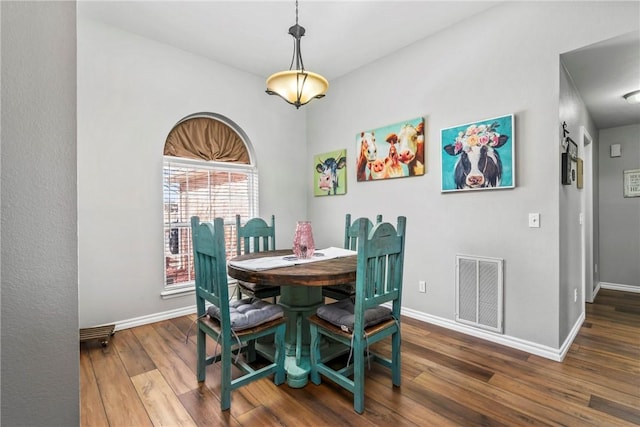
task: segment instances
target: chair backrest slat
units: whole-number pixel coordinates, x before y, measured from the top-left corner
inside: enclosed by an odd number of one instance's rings
[[[374,226],[365,218],[359,219],[359,231],[357,239],[358,256],[357,267],[355,313],[355,321],[354,330],[358,331],[363,325],[365,310],[387,302],[392,302],[392,310],[395,317],[399,318],[401,305],[406,218],[400,215],[397,221],[397,227],[385,222],[380,222]]]
[[[271,225],[269,225],[261,218],[253,218],[247,221],[246,224],[242,225],[240,215],[236,215],[236,230],[237,236],[236,255],[240,255],[271,250],[275,250],[275,216],[271,215]]]
[[[367,221],[373,228],[373,225],[369,219],[364,217],[356,219],[352,224],[351,221],[351,215],[346,213],[345,220],[345,226],[344,245],[344,249],[357,250],[357,246],[358,236],[360,229],[360,222]],[[382,221],[382,215],[378,214],[376,217],[376,224],[381,223]]]
[[[193,253],[194,261],[197,313],[199,317],[205,314],[205,301],[220,307],[222,320],[229,319],[228,292],[228,284],[227,280],[224,223],[222,218],[215,218],[213,223],[200,223],[199,217],[193,216],[191,220]]]

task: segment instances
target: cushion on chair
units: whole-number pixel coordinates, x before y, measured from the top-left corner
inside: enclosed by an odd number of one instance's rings
[[[354,326],[354,313],[355,305],[351,298],[346,298],[335,303],[324,305],[318,308],[316,312],[317,316],[339,327],[344,330],[352,331]],[[364,318],[365,328],[393,318],[391,310],[385,307],[379,306],[366,310]]]
[[[248,282],[240,281],[238,281],[238,284],[245,288],[255,292],[260,290],[267,289],[276,288],[279,286],[273,285],[265,285]]]
[[[355,282],[349,282],[351,283],[346,283],[335,285],[325,286],[322,290],[327,289],[327,290],[339,293],[350,296],[355,295],[355,286],[356,286]]]
[[[284,313],[282,307],[278,305],[269,303],[259,299],[251,297],[240,300],[234,300],[229,302],[230,320],[232,330],[241,330],[251,328],[267,322],[283,317]],[[217,306],[213,305],[207,309],[207,315],[220,321],[220,311]]]

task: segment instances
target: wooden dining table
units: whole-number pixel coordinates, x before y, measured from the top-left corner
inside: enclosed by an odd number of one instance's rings
[[[357,256],[354,255],[257,271],[235,266],[233,262],[265,257],[292,256],[292,250],[274,250],[241,255],[231,259],[227,266],[228,275],[238,280],[264,285],[276,285],[281,287],[281,295],[278,302],[284,309],[287,319],[285,368],[287,373],[287,384],[293,388],[301,388],[307,384],[310,370],[310,335],[307,317],[315,313],[317,307],[323,304],[322,286],[335,285],[354,282],[356,278]],[[335,343],[324,342],[323,347],[323,354],[330,358],[346,351],[344,347]],[[259,343],[257,349],[269,355],[270,348]]]

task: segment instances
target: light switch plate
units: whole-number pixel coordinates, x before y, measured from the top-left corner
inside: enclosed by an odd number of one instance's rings
[[[540,214],[538,213],[529,213],[529,227],[532,228],[539,228],[540,226]]]
[[[610,157],[621,157],[621,145],[619,144],[614,144],[610,145]]]

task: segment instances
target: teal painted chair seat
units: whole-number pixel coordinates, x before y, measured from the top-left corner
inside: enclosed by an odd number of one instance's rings
[[[230,326],[233,331],[240,331],[256,327],[264,323],[284,317],[284,311],[282,307],[276,304],[272,304],[256,298],[251,297],[240,300],[234,300],[229,303],[229,320]],[[222,316],[222,311],[217,305],[210,305],[207,310],[207,314],[219,322]]]
[[[349,332],[353,331],[355,323],[355,301],[350,298],[345,298],[334,303],[325,305],[318,308],[316,312],[316,316],[336,326],[342,330]],[[376,325],[384,321],[393,319],[392,310],[383,306],[376,306],[366,310],[364,316],[364,329]]]

